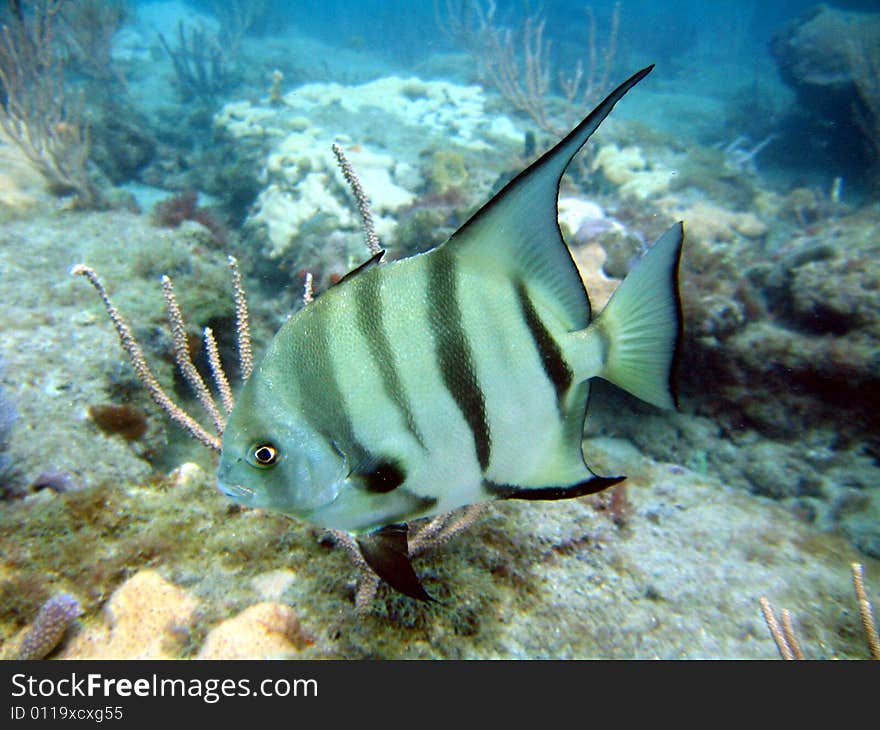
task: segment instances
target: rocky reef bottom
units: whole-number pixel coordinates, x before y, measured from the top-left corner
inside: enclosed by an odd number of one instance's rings
[[[808,658],[868,658],[850,578],[849,562],[864,561],[869,594],[875,597],[880,563],[858,555],[840,536],[818,533],[772,501],[734,489],[687,469],[645,458],[625,440],[598,438],[584,444],[597,470],[629,473],[625,493],[569,501],[495,504],[475,526],[442,548],[416,560],[416,569],[439,604],[421,604],[382,588],[368,612],[359,616],[353,607],[356,567],[317,530],[276,515],[232,507],[213,487],[213,475],[191,464],[162,482],[137,486],[104,485],[66,494],[45,493],[7,505],[0,517],[3,561],[0,567],[0,622],[5,656],[14,656],[42,600],[62,589],[77,596],[84,607],[52,657],[63,658],[768,658],[778,656],[759,609],[760,596],[795,615],[795,627]]]
[[[274,514],[232,506],[215,488],[213,457],[159,416],[129,369],[110,325],[88,284],[69,276],[70,266],[83,260],[101,271],[163,383],[175,384],[163,319],[158,275],[173,274],[184,313],[195,323],[228,330],[232,316],[228,277],[221,253],[197,224],[159,231],[142,216],[118,212],[88,214],[59,212],[0,226],[0,270],[4,295],[2,396],[18,417],[7,420],[0,535],[0,651],[5,658],[40,651],[57,658],[211,657],[390,658],[770,658],[777,655],[758,605],[761,596],[792,612],[806,655],[811,658],[865,658],[868,653],[850,580],[849,562],[864,562],[869,597],[876,603],[880,564],[845,539],[834,522],[809,521],[796,509],[736,483],[743,459],[770,469],[775,451],[756,434],[748,444],[731,441],[703,415],[647,413],[624,402],[593,398],[584,453],[596,472],[628,474],[625,491],[567,502],[495,503],[473,528],[415,563],[436,604],[424,605],[382,588],[367,613],[359,615],[353,605],[358,571],[323,532]],[[257,298],[254,305],[257,348],[284,313]],[[764,480],[780,484],[790,476],[782,467]],[[98,407],[125,405],[124,413]]]

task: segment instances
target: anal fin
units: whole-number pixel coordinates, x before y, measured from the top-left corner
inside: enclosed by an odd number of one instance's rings
[[[408,529],[407,524],[391,524],[357,539],[361,554],[366,562],[374,572],[396,590],[414,599],[428,601],[435,600],[426,592],[412,566],[410,559],[407,539]]]
[[[487,492],[497,499],[557,500],[575,498],[600,492],[624,480],[624,476],[607,477],[593,476],[592,478],[567,486],[527,487],[521,487],[510,485],[500,485],[484,479],[483,485]]]

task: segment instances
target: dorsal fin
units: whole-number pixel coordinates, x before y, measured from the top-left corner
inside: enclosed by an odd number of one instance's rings
[[[385,253],[384,249],[380,250],[369,259],[344,275],[335,285],[335,287],[344,282],[353,278],[359,274],[374,267],[382,262],[382,259]]]
[[[508,272],[515,274],[540,291],[546,304],[559,307],[558,316],[573,329],[583,329],[590,322],[590,305],[578,273],[558,226],[557,200],[561,177],[574,156],[624,95],[653,69],[653,65],[638,72],[618,87],[564,138],[549,151],[511,181],[458,230],[445,245],[453,249],[457,255],[484,259],[483,264],[490,267],[509,267]]]

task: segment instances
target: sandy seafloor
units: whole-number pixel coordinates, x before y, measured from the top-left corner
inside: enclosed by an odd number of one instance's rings
[[[368,614],[354,612],[356,568],[319,530],[267,512],[237,509],[214,488],[215,455],[193,443],[163,418],[138,387],[100,304],[84,280],[69,276],[72,265],[83,261],[100,271],[120,309],[129,314],[161,380],[173,388],[172,364],[155,353],[168,353],[158,276],[171,272],[185,313],[195,322],[231,323],[232,307],[223,247],[194,221],[172,230],[153,225],[148,212],[70,210],[20,164],[6,159],[15,180],[5,182],[0,238],[3,393],[18,412],[6,446],[18,483],[27,486],[56,471],[65,474],[59,488],[32,489],[0,505],[0,654],[11,658],[42,603],[61,590],[77,596],[83,610],[51,657],[60,658],[775,658],[778,654],[760,612],[759,596],[791,611],[807,658],[867,658],[850,573],[850,562],[864,563],[869,596],[877,603],[880,564],[853,535],[876,534],[826,517],[815,494],[812,517],[805,519],[805,500],[775,500],[773,489],[750,489],[718,464],[765,459],[769,482],[787,476],[784,468],[807,447],[754,433],[746,440],[720,447],[726,436],[685,395],[679,414],[662,414],[612,399],[597,398],[587,422],[584,454],[595,472],[628,474],[625,508],[615,513],[607,498],[494,504],[472,528],[414,563],[437,604],[419,604],[382,587]],[[257,355],[296,301],[301,281],[294,281],[281,303],[266,298],[253,279],[246,249],[235,248],[249,280]],[[134,441],[103,432],[86,413],[90,405],[130,401],[147,415],[148,433]],[[803,457],[827,478],[844,472],[859,486],[877,477],[877,467],[856,447],[845,453]],[[720,247],[786,237],[789,225],[764,214],[759,235],[748,220],[728,221]],[[607,183],[599,199],[605,204],[637,174],[661,168],[681,152],[654,139],[655,164],[622,164],[631,177]],[[600,300],[615,283],[598,272],[603,257],[582,244],[574,254],[591,294]],[[240,118],[284,124],[297,117],[252,99],[238,101]],[[270,183],[295,197],[299,179],[281,162],[268,160]],[[412,153],[402,147],[394,164],[362,156],[366,170],[388,171],[406,189],[399,162],[413,163]],[[696,209],[692,190],[666,206],[665,213]],[[489,184],[475,168],[463,141],[472,183],[485,195]],[[855,503],[874,524],[874,493]],[[263,237],[262,267],[281,255]],[[671,95],[666,88],[633,107],[641,110]],[[636,133],[621,126],[613,139],[623,147]],[[720,207],[734,204],[707,193],[699,200]],[[676,100],[685,108],[694,100],[684,93]],[[568,197],[592,197],[568,186]],[[356,217],[345,221],[356,240]]]

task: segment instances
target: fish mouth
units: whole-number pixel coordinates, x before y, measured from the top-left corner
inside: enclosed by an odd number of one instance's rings
[[[255,491],[240,484],[231,484],[218,480],[218,488],[224,495],[238,502],[246,504],[250,504],[254,501],[255,495]]]

